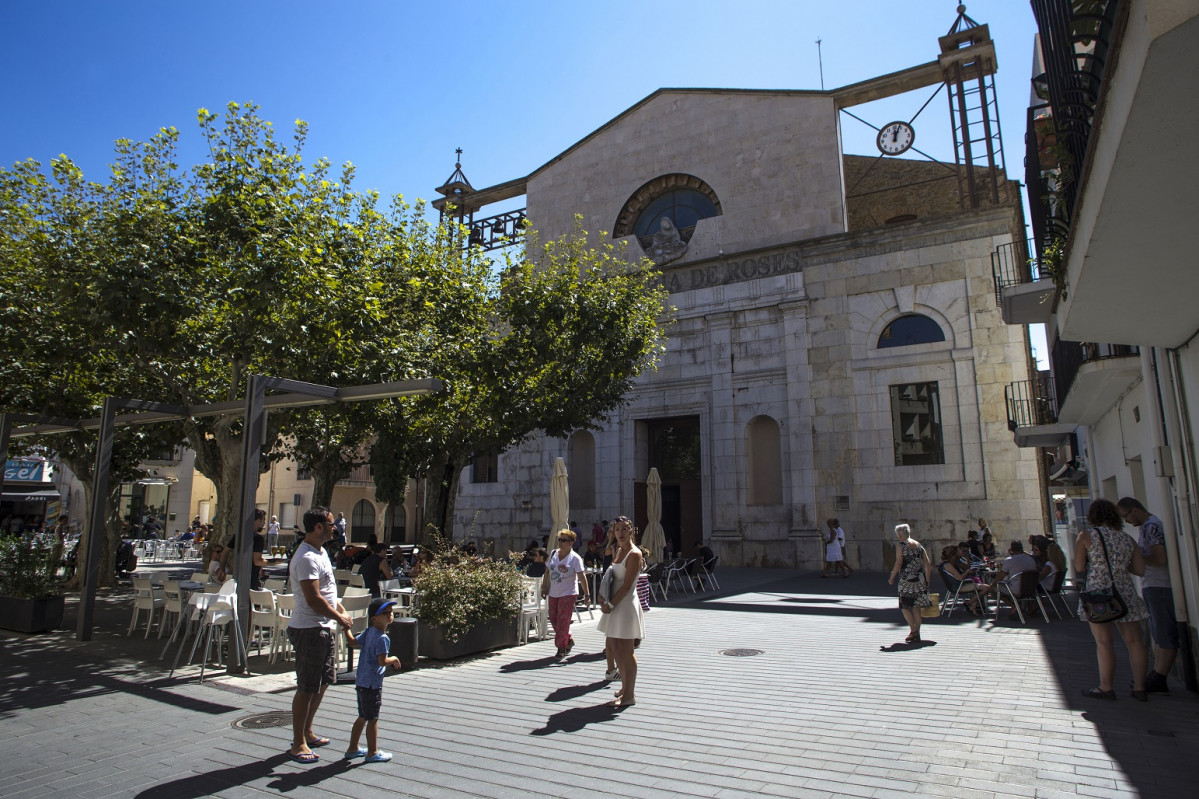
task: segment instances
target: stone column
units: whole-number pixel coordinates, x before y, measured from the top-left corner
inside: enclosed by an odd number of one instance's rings
[[[734,315],[730,312],[708,314],[705,319],[710,386],[710,402],[703,457],[708,467],[709,490],[705,492],[705,516],[711,519],[711,539],[723,561],[733,564],[743,564],[743,543],[746,531],[740,519],[740,509],[745,502],[740,492],[742,467],[737,461],[736,418],[732,380],[732,330]]]
[[[782,343],[787,379],[787,396],[788,412],[786,420],[787,439],[786,500],[791,508],[791,521],[788,536],[796,566],[821,558],[821,527],[817,517],[816,492],[818,476],[813,453],[813,411],[811,385],[812,373],[808,358],[809,335],[808,326],[809,301],[804,299],[780,303],[779,308],[783,315],[784,337]]]

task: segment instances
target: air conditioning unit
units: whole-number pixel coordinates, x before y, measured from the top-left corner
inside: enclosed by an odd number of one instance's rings
[[[1049,481],[1065,484],[1075,484],[1087,482],[1087,471],[1085,457],[1078,452],[1076,434],[1071,434],[1067,440],[1057,447],[1053,454],[1053,461],[1048,468]]]

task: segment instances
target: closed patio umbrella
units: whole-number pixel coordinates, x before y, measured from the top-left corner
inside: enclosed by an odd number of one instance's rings
[[[664,531],[661,525],[662,508],[661,481],[658,471],[655,467],[650,469],[646,484],[647,525],[641,539],[642,548],[647,551],[647,561],[652,562],[660,561],[665,545]]]
[[[568,525],[569,519],[569,500],[568,477],[563,457],[557,457],[554,463],[550,486],[550,508],[552,523],[551,530],[549,535],[547,552],[557,548],[557,532]]]

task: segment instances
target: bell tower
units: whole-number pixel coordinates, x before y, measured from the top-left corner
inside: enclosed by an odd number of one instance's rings
[[[947,88],[954,141],[956,166],[961,207],[965,209],[976,209],[985,204],[997,205],[1000,201],[998,184],[1005,171],[994,78],[997,67],[994,44],[989,35],[988,25],[978,24],[965,14],[965,5],[958,5],[958,15],[948,34],[939,38],[940,52],[938,62]]]

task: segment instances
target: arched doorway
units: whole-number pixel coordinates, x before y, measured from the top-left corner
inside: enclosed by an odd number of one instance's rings
[[[350,529],[347,541],[352,542],[360,542],[365,543],[371,535],[376,533],[375,524],[375,508],[368,500],[362,499],[354,506],[351,517]]]

